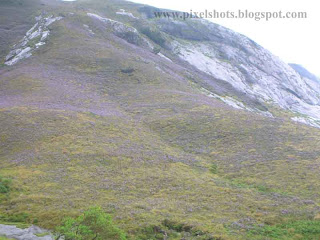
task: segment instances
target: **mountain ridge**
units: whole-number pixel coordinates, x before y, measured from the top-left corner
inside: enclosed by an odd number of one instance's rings
[[[290,66],[295,70],[303,77],[316,81],[319,81],[319,77],[318,77],[314,74],[310,72],[305,68],[301,65],[299,64],[289,63]]]

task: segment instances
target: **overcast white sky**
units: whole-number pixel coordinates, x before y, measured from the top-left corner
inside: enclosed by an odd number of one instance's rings
[[[292,11],[303,11],[307,12],[308,19],[272,19],[267,22],[264,20],[256,21],[252,19],[209,19],[209,20],[229,28],[245,35],[252,39],[279,57],[286,62],[291,63],[297,63],[302,65],[307,68],[310,72],[320,76],[320,66],[319,62],[320,50],[320,0],[268,0],[264,1],[252,0],[164,0],[133,0],[133,1],[150,5],[161,8],[190,12],[190,10],[195,11],[215,10],[219,12],[226,11],[236,11],[240,10],[257,11],[281,11],[285,12]]]

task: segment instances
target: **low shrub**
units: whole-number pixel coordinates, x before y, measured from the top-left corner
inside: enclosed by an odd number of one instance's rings
[[[156,54],[160,53],[161,49],[160,47],[155,46],[153,49],[153,53]]]
[[[5,222],[20,223],[24,223],[28,222],[29,218],[29,215],[26,213],[17,213],[19,214],[5,215],[0,215],[0,221]]]
[[[3,178],[5,177],[0,176],[0,193],[8,193],[10,190],[11,179]]]
[[[214,174],[217,174],[218,172],[218,167],[214,162],[210,167],[210,172]]]
[[[126,240],[126,234],[113,223],[111,216],[107,214],[99,207],[92,207],[76,218],[69,217],[64,219],[62,225],[57,228],[57,232],[59,236],[64,236],[65,240],[119,240]]]
[[[155,30],[152,30],[148,27],[146,27],[141,29],[141,32],[148,37],[154,42],[160,46],[163,47],[165,47],[165,43],[166,41],[163,37],[160,32]]]
[[[123,68],[125,69],[121,69],[122,74],[123,73],[130,74],[134,72],[135,70],[132,68]]]

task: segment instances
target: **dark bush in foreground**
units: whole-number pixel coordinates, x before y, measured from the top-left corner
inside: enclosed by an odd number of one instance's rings
[[[69,217],[64,220],[61,226],[56,229],[60,236],[64,236],[65,240],[107,240],[126,240],[126,234],[115,225],[112,220],[111,216],[105,213],[101,208],[97,207],[92,207],[77,218],[73,218]]]
[[[144,27],[146,28],[142,28],[141,31],[144,35],[148,36],[151,40],[159,45],[159,46],[164,47],[165,47],[165,40],[160,32],[155,30],[152,30],[148,27]]]
[[[10,190],[10,186],[11,180],[9,179],[4,178],[0,176],[0,193],[8,193]]]

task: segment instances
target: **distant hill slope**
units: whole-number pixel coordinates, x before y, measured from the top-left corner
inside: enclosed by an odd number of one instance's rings
[[[10,192],[0,193],[0,221],[24,221],[51,229],[58,225],[64,216],[75,216],[90,206],[99,205],[107,212],[112,213],[115,221],[133,239],[212,239],[269,239],[276,235],[280,239],[317,239],[319,235],[318,227],[319,201],[320,131],[317,127],[319,93],[290,67],[247,38],[222,27],[203,21],[177,21],[152,18],[149,13],[158,9],[125,1],[81,0],[72,2],[35,0],[32,7],[21,4],[19,10],[33,19],[26,24],[19,20],[14,23],[21,29],[1,45],[3,63],[0,68],[0,176],[11,179]],[[17,8],[14,0],[2,14],[11,13]],[[10,24],[12,17],[3,15],[2,25]],[[295,123],[292,119],[309,124],[316,127]],[[16,62],[8,67],[6,63],[16,58]]]
[[[311,73],[306,69],[302,66],[298,64],[296,64],[290,63],[289,65],[300,74],[300,76],[313,80],[319,82],[320,80],[318,77]]]

